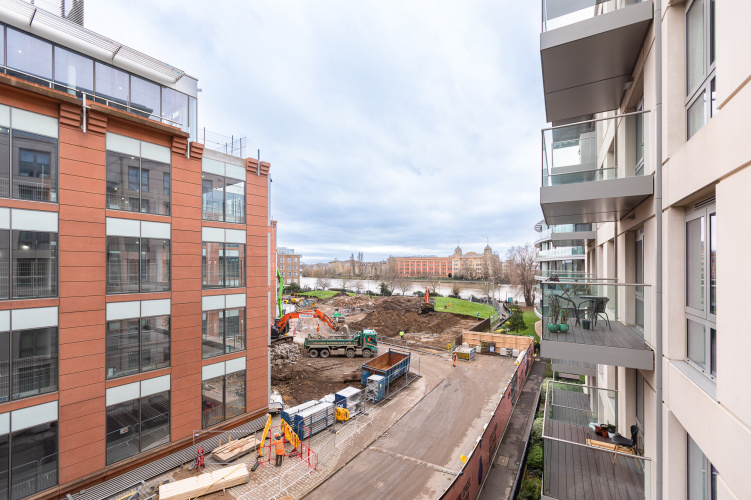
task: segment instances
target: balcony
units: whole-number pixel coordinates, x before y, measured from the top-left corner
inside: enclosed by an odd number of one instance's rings
[[[545,241],[551,241],[554,247],[565,247],[586,246],[588,241],[596,239],[596,231],[592,224],[566,224],[549,226],[542,221],[535,226],[535,230],[540,234],[535,242],[536,245]]]
[[[540,46],[547,121],[552,122],[617,109],[631,76],[653,16],[653,5],[651,0],[542,0],[542,32],[540,36]]]
[[[624,436],[631,439],[629,422],[619,426],[618,417],[618,392],[581,385],[547,381],[543,426],[543,464],[542,499],[571,500],[581,500],[591,498],[615,498],[633,500],[644,500],[647,483],[651,470],[651,459],[640,455],[644,436],[637,435],[636,455],[634,450],[615,446],[610,438],[595,434],[594,425],[611,424]]]
[[[619,366],[653,371],[654,365],[651,304],[651,286],[642,284],[624,284],[597,280],[599,281],[540,282],[540,298],[539,309],[542,323],[541,355],[546,358]],[[564,325],[565,331],[560,329],[560,325]]]
[[[649,152],[649,112],[637,112],[546,129],[542,130],[542,186],[540,192],[540,203],[547,225],[575,224],[618,221],[653,194],[653,183],[651,159]]]
[[[539,261],[564,259],[570,257],[585,257],[585,251],[584,247],[578,246],[573,246],[571,247],[566,247],[552,248],[545,250],[539,250],[537,260]]]

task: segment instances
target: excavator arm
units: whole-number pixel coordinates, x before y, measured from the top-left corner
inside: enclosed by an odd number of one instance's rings
[[[272,339],[276,338],[287,333],[289,329],[289,320],[296,319],[302,316],[313,316],[318,318],[334,331],[337,329],[335,324],[331,318],[320,310],[316,309],[315,310],[295,311],[287,314],[279,318],[272,326]]]
[[[277,277],[278,285],[277,296],[278,316],[281,317],[283,316],[284,312],[282,304],[282,300],[284,285],[284,279],[278,268],[277,268]]]

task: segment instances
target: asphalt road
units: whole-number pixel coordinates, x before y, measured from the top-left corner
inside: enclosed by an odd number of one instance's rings
[[[308,495],[305,499],[327,499],[345,496],[360,500],[390,498],[434,498],[449,485],[461,466],[460,455],[469,453],[501,397],[503,391],[515,369],[513,359],[478,355],[478,360],[470,363],[459,362],[455,369],[450,363],[442,360],[437,368],[425,366],[425,376],[439,377],[440,381],[433,389],[382,435]]]

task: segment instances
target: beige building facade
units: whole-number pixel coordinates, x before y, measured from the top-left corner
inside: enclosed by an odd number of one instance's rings
[[[751,129],[751,45],[744,22],[751,17],[751,3],[743,0],[723,0],[574,2],[546,0],[540,42],[547,119],[553,125],[543,130],[541,206],[547,225],[593,224],[594,237],[585,241],[586,274],[541,285],[542,355],[553,359],[555,369],[586,375],[580,420],[563,422],[556,416],[562,385],[551,389],[553,411],[546,424],[542,498],[583,499],[589,488],[604,494],[618,487],[632,498],[695,499],[743,499],[751,496],[751,478],[744,459],[751,443],[751,398],[742,374],[751,340],[744,332],[744,284],[750,273],[742,258],[751,242],[748,231],[751,145],[747,137]],[[636,460],[604,448],[587,423],[596,421],[616,425],[621,435],[630,440],[634,425],[636,446],[643,459]],[[617,474],[605,474],[600,468],[578,467],[560,451],[570,449],[612,465]],[[547,327],[564,308],[570,316],[567,333],[554,333]],[[578,439],[558,433],[564,427],[581,428]],[[566,481],[586,485],[574,491],[565,487]]]

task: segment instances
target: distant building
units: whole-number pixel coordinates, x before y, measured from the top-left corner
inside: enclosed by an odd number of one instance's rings
[[[457,247],[452,255],[447,257],[425,256],[397,257],[390,257],[388,261],[389,265],[393,265],[400,277],[454,277],[483,278],[491,276],[494,267],[502,269],[503,265],[498,256],[493,253],[492,249],[488,244],[481,254],[473,252],[463,253],[461,248]]]
[[[279,247],[277,251],[277,265],[280,272],[284,278],[285,284],[295,283],[299,286],[300,284],[301,270],[301,255],[295,253],[294,249],[290,249],[285,247]]]

